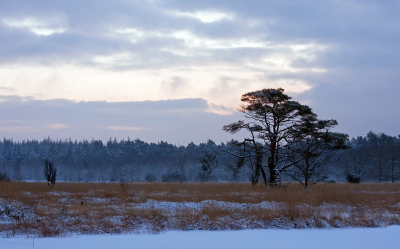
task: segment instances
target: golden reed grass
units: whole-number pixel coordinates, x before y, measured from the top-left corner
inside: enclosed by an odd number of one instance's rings
[[[56,202],[61,198],[68,197],[84,202],[86,198],[117,198],[123,202],[144,202],[149,199],[158,201],[181,202],[198,202],[206,200],[212,200],[242,203],[258,203],[265,201],[283,202],[294,204],[304,203],[310,205],[319,205],[323,203],[356,204],[369,206],[392,205],[400,202],[400,183],[371,183],[353,184],[341,183],[316,185],[309,189],[305,189],[298,184],[292,183],[280,188],[267,188],[260,184],[254,186],[249,183],[121,183],[58,183],[51,189],[46,183],[28,182],[0,182],[0,197],[9,200],[15,200],[31,206],[39,203]]]
[[[26,182],[0,182],[0,198],[9,203],[17,202],[29,207],[41,220],[0,224],[0,232],[10,235],[10,231],[25,234],[35,233],[39,236],[55,236],[71,232],[80,233],[115,233],[131,231],[148,230],[156,232],[168,229],[234,229],[276,227],[282,226],[298,228],[305,227],[333,227],[360,226],[365,227],[400,224],[400,183],[373,183],[351,184],[343,183],[314,185],[311,189],[305,189],[298,184],[288,183],[286,187],[276,188],[268,188],[260,184],[255,186],[248,183],[58,183],[51,188],[46,183]],[[265,202],[276,203],[275,208],[265,208],[258,206],[243,208],[235,206],[227,208],[215,202],[206,203],[199,209],[191,209],[189,205],[176,212],[167,208],[139,206],[149,200],[160,202],[185,203],[199,203],[205,201],[222,201],[227,203],[254,204]]]

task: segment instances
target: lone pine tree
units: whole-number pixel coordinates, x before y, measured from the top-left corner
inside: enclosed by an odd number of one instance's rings
[[[238,110],[243,113],[246,120],[241,120],[222,127],[224,131],[234,134],[242,130],[248,131],[249,136],[236,144],[241,148],[240,153],[233,153],[228,151],[224,151],[238,158],[238,162],[236,167],[240,168],[247,163],[251,166],[252,170],[251,183],[257,183],[260,175],[266,185],[274,185],[281,179],[281,173],[286,171],[291,167],[301,162],[310,153],[299,153],[298,146],[295,145],[306,139],[317,139],[321,143],[335,143],[335,139],[340,144],[347,139],[347,135],[337,133],[326,136],[327,132],[337,124],[336,120],[318,120],[316,115],[310,107],[291,100],[291,97],[285,94],[282,88],[275,89],[264,89],[246,93],[241,96],[241,101],[243,102]],[[337,148],[333,144],[330,148]]]

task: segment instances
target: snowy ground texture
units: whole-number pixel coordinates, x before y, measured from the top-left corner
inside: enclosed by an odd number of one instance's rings
[[[105,216],[97,212],[90,211],[85,215],[68,213],[67,208],[57,209],[53,215],[43,217],[36,214],[34,209],[17,202],[6,202],[0,199],[0,237],[10,237],[24,235],[31,237],[42,237],[65,236],[73,234],[90,234],[147,233],[156,233],[174,230],[182,231],[195,230],[231,230],[279,228],[283,229],[304,228],[331,228],[366,227],[383,227],[393,225],[399,225],[399,214],[387,211],[376,213],[364,207],[353,207],[337,204],[325,204],[318,206],[310,206],[306,204],[302,204],[293,208],[282,203],[264,201],[256,204],[217,201],[187,202],[168,202],[149,200],[144,203],[113,204],[110,200],[110,205],[103,205],[111,213]],[[93,199],[92,202],[101,203],[107,203],[102,199]],[[265,217],[269,212],[278,213],[271,217]]]
[[[383,227],[393,225],[399,225],[399,215],[396,208],[393,212],[382,210],[378,213],[363,206],[354,207],[337,204],[325,204],[317,206],[310,206],[306,204],[302,204],[295,207],[291,207],[282,203],[264,201],[256,204],[244,203],[238,203],[210,200],[198,202],[171,202],[148,200],[144,203],[116,203],[105,198],[94,198],[85,202],[101,203],[103,208],[111,212],[106,215],[89,210],[86,215],[68,212],[68,206],[63,206],[61,210],[56,209],[54,214],[47,216],[40,216],[35,213],[35,209],[17,202],[7,202],[0,199],[0,237],[10,237],[24,235],[31,237],[42,237],[65,236],[73,234],[97,234],[142,233],[156,233],[170,231],[207,230],[231,230],[279,228],[283,229],[306,228],[338,228],[361,227]],[[64,197],[58,201],[64,203]]]
[[[4,182],[0,183],[0,237],[8,238],[25,236],[31,238],[80,236],[80,235],[154,234],[177,231],[221,231],[271,229],[308,229],[363,228],[384,227],[400,225],[400,183],[364,184],[355,185],[347,184],[331,184],[314,186],[313,189],[306,190],[299,185],[291,185],[286,188],[268,188],[241,183],[150,183],[113,184],[109,183],[61,183],[50,189],[45,183]]]
[[[315,248],[334,249],[375,249],[379,248],[390,249],[396,249],[400,248],[400,226],[392,226],[384,228],[317,229],[297,229],[285,230],[279,229],[257,230],[225,231],[190,231],[183,232],[173,231],[162,233],[155,235],[144,234],[112,235],[88,235],[76,237],[60,238],[43,238],[29,239],[25,237],[3,238],[0,239],[0,248],[15,249],[23,249],[27,248],[42,249],[71,249],[81,249],[94,248],[98,249],[113,248],[134,248],[142,249],[161,248],[165,249],[172,248],[199,249],[216,249],[227,248],[232,249],[255,248],[282,248],[311,249]]]

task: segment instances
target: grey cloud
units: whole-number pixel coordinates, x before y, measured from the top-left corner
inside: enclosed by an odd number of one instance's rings
[[[399,36],[397,8],[399,3],[394,1],[389,4],[376,1],[349,1],[343,2],[310,0],[305,2],[287,1],[272,2],[248,1],[203,1],[157,1],[153,2],[133,1],[34,1],[5,1],[0,12],[2,16],[21,18],[25,16],[52,18],[59,16],[66,20],[67,31],[62,34],[56,34],[46,37],[39,37],[24,30],[2,26],[0,33],[2,44],[1,56],[3,63],[11,62],[25,62],[50,64],[55,62],[79,63],[91,66],[95,65],[91,58],[98,55],[109,55],[120,52],[133,52],[136,58],[126,65],[115,65],[116,69],[169,67],[179,65],[194,65],[198,63],[225,62],[240,64],[244,60],[255,60],[272,52],[267,49],[211,49],[189,48],[178,39],[163,37],[146,37],[133,45],[126,37],[115,37],[107,35],[115,28],[138,28],[146,32],[159,31],[168,33],[175,30],[188,30],[201,37],[235,39],[250,38],[282,44],[297,42],[319,42],[330,46],[330,50],[324,53],[319,53],[317,60],[311,66],[319,64],[327,67],[350,66],[362,66],[366,63],[376,64],[387,61],[398,63],[399,57],[390,53],[396,51]],[[235,14],[237,19],[206,24],[188,16],[173,16],[166,11],[197,11],[206,10],[223,11]],[[204,50],[203,57],[198,53],[191,59],[160,50],[164,48],[181,49],[192,51]],[[259,21],[259,25],[249,25],[249,20]],[[307,64],[299,60],[294,66]],[[361,61],[352,58],[366,58]]]
[[[0,108],[1,119],[0,124],[0,131],[4,137],[12,137],[17,140],[37,138],[38,139],[49,136],[56,138],[91,139],[106,139],[110,137],[127,138],[139,138],[146,141],[155,142],[162,140],[174,143],[204,142],[209,138],[218,141],[227,141],[232,137],[221,130],[222,126],[238,119],[237,115],[224,116],[208,112],[209,105],[202,99],[189,99],[158,101],[128,102],[121,102],[111,103],[103,101],[95,102],[75,102],[63,99],[45,100],[37,100],[12,96],[0,96],[2,101]]]
[[[178,39],[162,37],[152,38],[147,37],[135,44],[130,43],[126,38],[109,36],[108,34],[117,28],[138,28],[147,32],[155,31],[169,33],[173,31],[188,30],[202,37],[223,38],[232,38],[258,36],[260,35],[248,28],[247,24],[240,21],[232,21],[218,22],[214,24],[205,24],[193,18],[182,16],[174,16],[166,12],[169,8],[162,8],[154,4],[145,4],[141,2],[109,1],[98,1],[94,4],[90,1],[79,1],[79,8],[75,8],[78,4],[74,1],[66,2],[57,2],[39,1],[34,5],[27,1],[20,1],[18,6],[22,5],[26,8],[17,8],[14,2],[6,1],[2,12],[3,16],[9,17],[12,12],[16,19],[26,16],[36,17],[49,16],[53,18],[58,15],[67,19],[67,29],[65,33],[42,37],[38,37],[24,29],[4,27],[0,30],[0,36],[6,38],[2,41],[7,49],[1,51],[3,63],[12,62],[27,62],[47,64],[53,61],[60,62],[90,64],[91,57],[98,55],[108,55],[114,53],[129,51],[136,54],[138,63],[132,62],[130,67],[152,66],[155,60],[158,67],[181,63],[188,63],[187,59],[159,50],[163,48],[180,48],[189,49]],[[218,62],[218,54],[211,50],[209,52],[208,61]],[[196,63],[197,58],[191,58],[190,63]]]

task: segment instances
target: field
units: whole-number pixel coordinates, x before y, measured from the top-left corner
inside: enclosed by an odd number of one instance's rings
[[[345,229],[263,229],[232,231],[169,231],[155,235],[151,234],[135,234],[109,235],[86,235],[52,238],[25,238],[21,237],[9,238],[0,238],[0,244],[2,248],[13,249],[24,249],[28,248],[41,249],[85,249],[89,248],[104,249],[114,248],[157,249],[174,249],[178,248],[193,249],[216,249],[227,248],[232,249],[255,248],[270,248],[323,249],[353,249],[357,248],[366,249],[375,249],[379,248],[390,249],[398,249],[400,241],[400,226],[391,226],[384,228],[373,228],[365,229],[361,228]]]
[[[161,231],[178,230],[234,230],[264,228],[321,228],[344,227],[377,227],[400,224],[400,184],[396,183],[366,184],[347,184],[341,183],[316,185],[307,190],[293,183],[281,188],[267,188],[262,185],[253,186],[249,183],[72,183],[58,183],[51,189],[46,183],[26,182],[0,182],[0,234],[4,237],[11,237],[17,235],[25,235],[35,237],[63,236],[73,234],[157,233]]]

